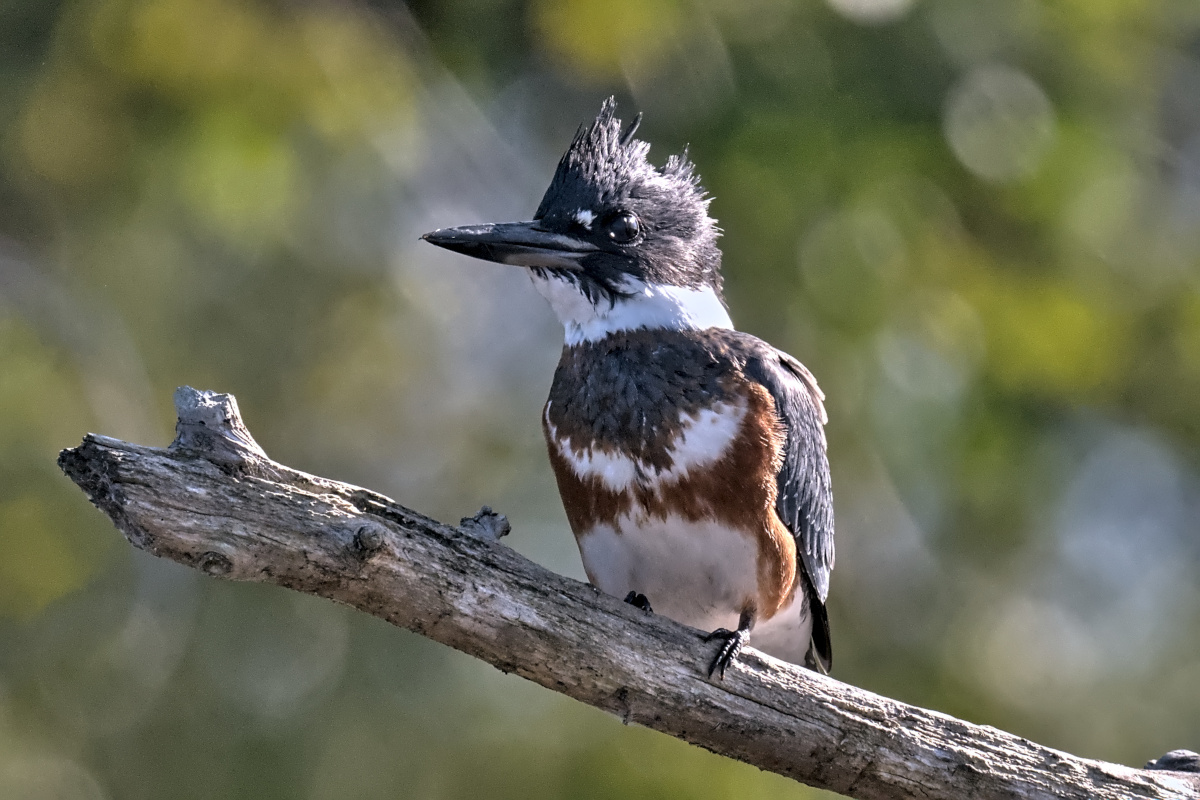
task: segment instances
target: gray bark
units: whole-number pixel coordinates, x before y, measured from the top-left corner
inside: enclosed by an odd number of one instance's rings
[[[342,602],[443,643],[585,703],[716,752],[815,786],[858,798],[1088,798],[1200,798],[1200,775],[1134,768],[1075,757],[1007,733],[886,698],[747,650],[722,682],[704,675],[717,643],[703,644],[700,632],[634,608],[587,585],[546,571],[498,541],[508,523],[488,510],[457,528],[429,519],[371,491],[298,472],[268,459],[242,424],[233,397],[183,388],[176,393],[178,439],[164,451],[92,434],[59,456],[60,467],[138,548],[227,579],[271,583]]]

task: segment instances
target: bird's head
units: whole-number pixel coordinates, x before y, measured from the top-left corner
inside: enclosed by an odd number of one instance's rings
[[[592,125],[581,127],[561,161],[532,221],[440,229],[421,237],[433,244],[474,257],[528,268],[536,287],[546,297],[564,325],[568,343],[597,340],[617,331],[645,328],[700,329],[731,326],[721,295],[719,232],[708,212],[708,200],[687,156],[671,156],[660,170],[647,161],[648,144],[634,138],[640,115],[624,130],[615,115],[615,100],[608,99]]]

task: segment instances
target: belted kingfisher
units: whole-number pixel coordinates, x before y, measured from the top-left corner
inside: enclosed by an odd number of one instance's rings
[[[523,267],[565,327],[565,344],[542,416],[552,470],[590,582],[603,591],[702,630],[721,644],[707,672],[722,676],[753,632],[755,646],[771,655],[827,673],[833,657],[825,602],[834,561],[832,494],[826,450],[824,396],[811,373],[799,361],[755,337],[734,330],[723,299],[717,226],[708,213],[709,199],[686,155],[671,156],[660,170],[647,161],[648,144],[634,138],[641,114],[623,131],[610,97],[593,123],[578,130],[531,221],[439,229],[421,237],[432,244],[478,258]]]

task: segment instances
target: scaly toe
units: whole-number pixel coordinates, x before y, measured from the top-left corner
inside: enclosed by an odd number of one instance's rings
[[[624,599],[624,602],[632,605],[642,610],[647,613],[653,613],[652,607],[646,595],[632,591],[631,590]]]
[[[723,628],[712,631],[703,638],[705,642],[720,639],[724,640],[708,671],[710,679],[715,673],[723,680],[726,670],[735,660],[748,639],[748,633],[744,631],[732,631]]]

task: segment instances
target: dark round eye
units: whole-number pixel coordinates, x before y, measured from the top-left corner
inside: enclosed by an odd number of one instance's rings
[[[641,230],[640,221],[636,215],[628,211],[619,211],[605,224],[605,229],[609,238],[616,244],[626,244],[634,240],[639,234]]]

